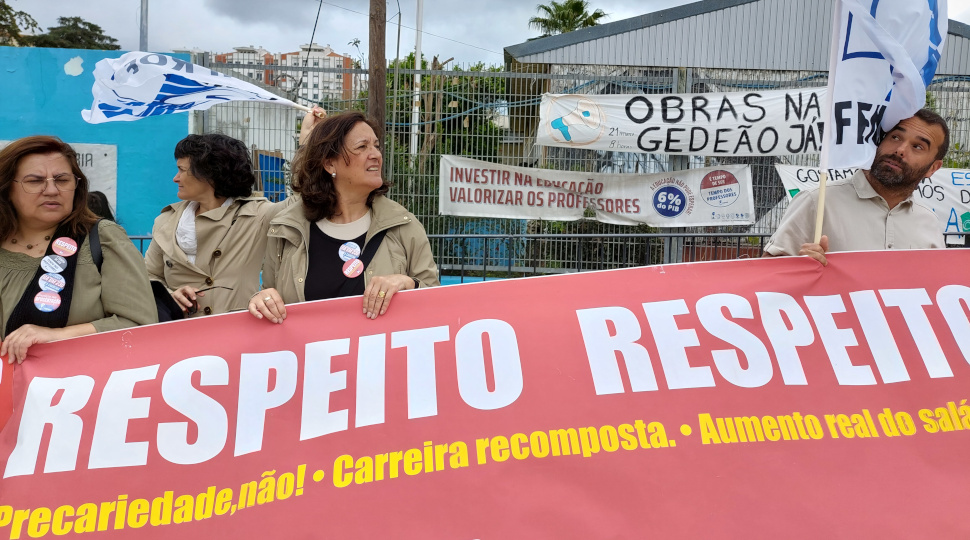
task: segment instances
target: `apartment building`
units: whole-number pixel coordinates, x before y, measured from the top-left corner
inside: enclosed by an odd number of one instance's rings
[[[247,46],[249,47],[235,47],[233,52],[213,55],[215,62],[219,63],[244,66],[261,65],[272,65],[277,63],[276,55],[260,47]],[[275,85],[274,80],[276,76],[276,71],[271,69],[245,68],[240,68],[237,71],[246,77],[268,85]]]
[[[297,95],[305,102],[318,103],[326,99],[340,100],[353,98],[353,79],[351,75],[329,70],[336,69],[349,69],[353,67],[353,61],[351,57],[335,52],[329,45],[321,46],[315,43],[301,45],[299,51],[279,54],[279,65],[292,69],[281,70],[281,76],[277,86],[291,92],[299,84]]]
[[[328,45],[324,46],[312,43],[301,45],[299,51],[275,54],[260,47],[247,46],[235,47],[232,52],[213,55],[214,61],[225,65],[242,76],[256,81],[265,85],[278,87],[295,101],[307,105],[320,103],[326,100],[342,100],[351,99],[354,95],[354,79],[352,75],[334,71],[338,69],[349,69],[353,67],[353,58],[336,52]],[[274,66],[271,68],[261,69],[257,66]]]

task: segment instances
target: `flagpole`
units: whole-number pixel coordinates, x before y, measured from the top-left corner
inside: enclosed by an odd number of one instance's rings
[[[833,98],[835,94],[836,72],[841,52],[840,45],[840,37],[842,32],[841,19],[842,4],[843,0],[835,0],[831,26],[832,38],[829,54],[829,73],[827,87],[825,108],[827,115],[825,122],[826,127],[830,128],[833,124]],[[820,164],[821,171],[816,209],[816,219],[813,240],[813,244],[820,244],[824,215],[825,196],[833,133],[830,129],[826,129],[820,156]]]
[[[817,210],[813,243],[819,244],[822,234],[822,228],[824,212],[825,192],[828,174],[826,169],[823,169],[821,174],[818,192],[818,197]]]

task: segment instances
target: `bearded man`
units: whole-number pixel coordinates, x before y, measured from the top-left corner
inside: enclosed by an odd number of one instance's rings
[[[914,191],[923,179],[929,177],[939,169],[949,146],[949,130],[944,119],[932,111],[921,109],[912,117],[903,120],[888,132],[877,148],[875,157],[869,170],[861,170],[844,182],[827,186],[821,241],[812,244],[819,192],[815,190],[799,193],[790,204],[779,227],[766,245],[764,256],[807,255],[826,265],[825,252],[941,248],[945,247],[942,227],[932,210],[913,198]]]

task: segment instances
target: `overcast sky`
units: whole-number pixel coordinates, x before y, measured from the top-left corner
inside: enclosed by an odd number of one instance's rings
[[[319,0],[149,0],[149,49],[158,52],[196,48],[213,52],[228,52],[237,46],[260,46],[274,53],[294,51],[311,39]],[[422,51],[428,60],[437,54],[443,60],[450,57],[463,64],[482,61],[488,64],[502,64],[504,47],[521,43],[539,34],[528,26],[528,19],[536,14],[536,0],[424,0]],[[141,0],[6,0],[14,9],[29,12],[43,28],[55,25],[59,16],[77,16],[99,25],[126,50],[138,50]],[[369,0],[324,0],[314,39],[317,44],[328,44],[338,52],[358,57],[360,53],[349,43],[359,38],[361,52],[367,56]],[[397,45],[397,14],[400,8],[402,26],[400,43],[401,57],[415,48],[417,0],[388,0],[387,59],[394,58]],[[605,21],[612,22],[688,3],[688,0],[590,0],[591,7],[604,10],[609,16]],[[970,23],[970,0],[949,0],[950,19]]]

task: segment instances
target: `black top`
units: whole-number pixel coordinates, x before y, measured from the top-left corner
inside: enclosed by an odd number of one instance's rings
[[[363,272],[354,278],[349,278],[344,275],[343,268],[346,263],[340,256],[340,247],[349,241],[336,239],[322,232],[316,224],[311,224],[308,257],[308,268],[306,280],[304,286],[304,293],[306,301],[362,295],[365,289],[365,284]],[[352,240],[363,250],[366,233]]]

